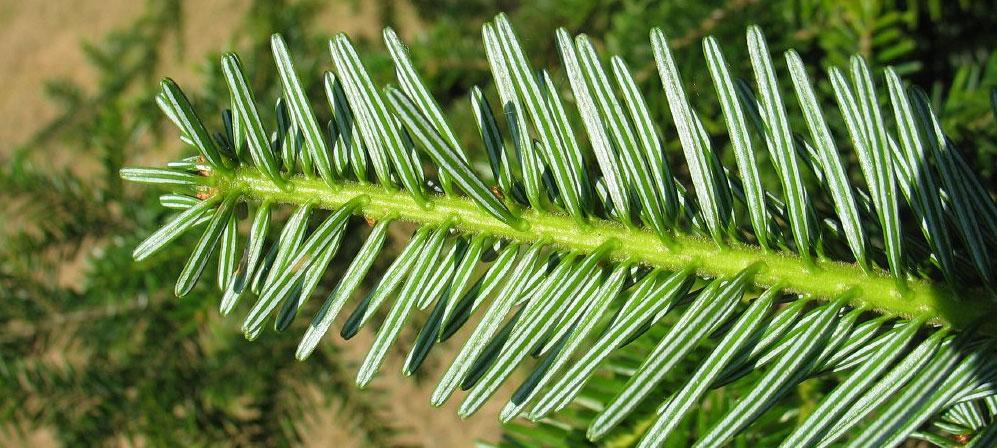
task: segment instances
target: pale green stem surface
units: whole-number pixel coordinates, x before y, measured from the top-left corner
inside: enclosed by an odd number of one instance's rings
[[[935,324],[963,328],[987,316],[997,317],[997,304],[988,300],[984,292],[974,298],[962,296],[944,285],[923,280],[910,280],[908,291],[901,293],[887,272],[866,272],[858,265],[825,260],[806,262],[795,254],[767,251],[755,246],[732,244],[722,248],[709,239],[679,234],[666,246],[657,235],[649,231],[629,228],[613,222],[595,219],[583,225],[571,217],[528,209],[523,212],[524,230],[514,229],[491,216],[468,198],[455,196],[432,196],[424,209],[405,191],[391,191],[376,185],[347,182],[331,187],[320,180],[294,177],[283,190],[256,170],[243,168],[232,173],[214,173],[210,183],[222,193],[237,191],[250,198],[290,204],[312,203],[321,208],[336,209],[358,196],[366,196],[356,213],[375,220],[391,218],[427,225],[450,225],[460,231],[474,234],[483,233],[525,243],[544,241],[567,250],[589,253],[608,241],[615,240],[615,247],[607,254],[615,260],[638,262],[675,272],[690,266],[702,277],[731,277],[752,264],[760,267],[752,282],[760,288],[780,284],[785,290],[827,300],[848,294],[852,305],[907,318],[921,317]],[[997,334],[997,319],[991,319],[981,323],[987,333]]]

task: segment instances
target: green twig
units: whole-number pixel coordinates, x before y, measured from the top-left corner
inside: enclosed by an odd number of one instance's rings
[[[607,254],[611,259],[636,261],[668,270],[679,270],[692,266],[699,275],[706,277],[733,276],[749,266],[757,264],[762,267],[752,280],[757,287],[767,287],[780,283],[785,290],[827,301],[848,293],[851,305],[905,318],[923,318],[932,324],[964,328],[975,323],[983,316],[997,315],[997,305],[980,294],[974,298],[943,285],[920,279],[909,279],[907,292],[899,292],[893,279],[886,272],[866,272],[858,265],[822,259],[810,265],[797,255],[783,252],[767,252],[756,246],[733,244],[722,247],[704,238],[679,234],[667,247],[656,234],[597,219],[581,224],[569,216],[528,210],[521,216],[529,225],[522,230],[514,229],[491,216],[468,198],[453,196],[431,196],[429,206],[424,208],[404,191],[389,191],[376,185],[345,182],[332,187],[320,180],[294,177],[283,190],[255,169],[242,169],[229,174],[213,174],[213,185],[222,194],[237,191],[249,198],[289,204],[313,203],[322,208],[335,209],[357,197],[365,197],[356,213],[375,220],[390,217],[426,225],[439,226],[452,222],[456,230],[474,234],[483,233],[526,243],[545,240],[558,247],[583,253],[589,253],[608,240],[615,239],[619,243]],[[988,333],[995,333],[997,326],[993,321],[980,323]]]

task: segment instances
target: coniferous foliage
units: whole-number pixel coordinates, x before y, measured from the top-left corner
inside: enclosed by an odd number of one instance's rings
[[[489,165],[476,167],[394,31],[384,31],[398,85],[377,86],[345,34],[328,41],[333,71],[323,74],[324,98],[309,98],[280,35],[270,40],[281,88],[272,123],[246,77],[246,67],[234,53],[223,56],[221,69],[232,99],[218,129],[208,129],[186,95],[167,78],[156,101],[197,154],[158,168],[122,169],[126,180],[171,187],[160,203],[177,213],[133,251],[136,260],[150,257],[190,230],[199,230],[174,289],[185,297],[200,280],[216,286],[223,315],[247,301],[242,330],[252,340],[271,325],[281,333],[296,319],[336,257],[348,259],[321,306],[294,351],[297,359],[308,359],[341,313],[348,316],[339,334],[350,339],[364,326],[379,322],[374,343],[359,369],[356,385],[367,387],[414,313],[424,312],[403,373],[415,373],[438,343],[453,338],[460,347],[429,401],[439,406],[462,388],[461,416],[476,412],[524,362],[534,365],[501,412],[503,422],[522,416],[541,423],[524,431],[526,439],[544,443],[545,423],[566,413],[583,422],[589,441],[622,436],[614,430],[642,416],[634,441],[644,447],[670,443],[720,446],[767,422],[765,412],[802,382],[836,373],[842,378],[796,425],[767,435],[784,446],[894,446],[913,436],[940,443],[953,434],[967,437],[971,446],[989,446],[997,436],[994,349],[993,251],[997,232],[997,206],[938,120],[927,93],[905,85],[894,68],[876,73],[861,56],[826,71],[836,108],[823,107],[812,80],[818,76],[792,49],[774,59],[759,28],[746,31],[750,73],[733,73],[716,38],[701,41],[720,122],[728,136],[734,163],[723,163],[724,142],[711,137],[689,95],[664,31],[651,30],[650,50],[668,108],[649,108],[626,59],[601,56],[588,37],[557,30],[556,47],[571,96],[561,94],[558,76],[531,64],[507,18],[500,14],[481,31],[497,94],[473,87],[468,99]],[[349,301],[382,252],[389,225],[412,222],[418,229],[361,301]],[[740,383],[740,393],[707,418],[697,404],[717,398],[712,389]],[[342,255],[343,237],[362,224],[365,217],[370,232],[357,250]],[[601,388],[598,368],[626,364]],[[689,366],[694,366],[681,381],[665,385],[669,373]],[[682,157],[668,157],[664,148],[677,140]],[[588,411],[564,410],[576,398]],[[775,74],[788,68],[789,83]],[[698,419],[695,432],[685,418]]]
[[[207,287],[194,291],[188,301],[177,303],[163,286],[173,275],[161,266],[187,257],[183,247],[163,251],[146,265],[134,264],[131,253],[149,230],[168,217],[155,191],[125,188],[118,173],[126,159],[149,157],[170,148],[159,137],[167,122],[155,105],[156,78],[173,55],[185,53],[180,34],[184,1],[149,1],[143,14],[122,29],[85,45],[85,55],[96,75],[96,87],[58,79],[46,85],[61,111],[22,146],[2,150],[0,161],[0,295],[0,445],[16,446],[38,431],[46,442],[75,446],[133,444],[201,446],[227,444],[287,446],[302,439],[302,421],[307,413],[330,405],[357,442],[373,446],[395,445],[401,425],[387,417],[379,389],[358,396],[343,352],[328,345],[314,355],[315,364],[290,363],[272,355],[274,350],[292,350],[298,341],[293,337],[270,339],[271,346],[246,347],[237,327],[217,318],[211,306],[205,306]],[[272,30],[306,30],[311,8],[266,1],[253,7],[239,36],[268,50]],[[260,37],[254,27],[267,30]]]
[[[87,59],[99,73],[93,84],[57,80],[47,86],[60,112],[52,122],[37,124],[42,131],[21,147],[0,149],[0,302],[0,363],[5,369],[0,394],[0,439],[18,445],[14,429],[49,435],[68,444],[120,443],[124,440],[150,444],[291,444],[324,436],[318,427],[346,433],[361,445],[383,446],[399,442],[378,429],[399,424],[406,442],[432,431],[428,444],[457,432],[467,438],[499,427],[439,423],[450,411],[398,414],[397,404],[409,388],[431,387],[452,358],[435,350],[410,382],[397,375],[381,375],[379,391],[329,385],[351,383],[364,343],[337,350],[331,336],[310,366],[273,354],[293,351],[309,319],[299,319],[286,331],[246,348],[236,320],[219,317],[210,282],[201,282],[185,300],[170,300],[169,286],[199,235],[191,231],[174,246],[141,263],[130,262],[132,248],[176,211],[157,207],[159,190],[120,182],[120,165],[144,164],[186,151],[155,104],[156,77],[190,63],[199,68],[197,78],[178,74],[209,128],[221,129],[220,113],[230,99],[215,55],[201,61],[198,50],[233,42],[244,61],[256,96],[265,102],[280,94],[279,75],[271,64],[270,34],[278,30],[288,42],[304,89],[313,100],[323,99],[321,72],[330,66],[325,48],[329,34],[347,20],[367,69],[375,80],[392,82],[393,67],[376,30],[367,34],[354,18],[344,19],[334,2],[262,1],[227,12],[211,29],[239,26],[230,40],[182,31],[209,19],[211,4],[149,1],[146,15],[102,40],[87,39]],[[580,1],[565,9],[559,3],[457,2],[430,0],[395,4],[369,20],[393,25],[411,46],[409,52],[479,174],[489,169],[466,93],[477,84],[496,105],[488,64],[480,45],[480,21],[498,9],[508,9],[531,60],[548,65],[576,129],[582,130],[550,31],[559,26],[588,32],[600,54],[618,54],[628,62],[661,135],[666,157],[688,187],[679,139],[668,138],[670,118],[645,32],[654,25],[666,30],[689,97],[726,166],[736,168],[735,152],[727,149],[728,131],[698,44],[708,34],[717,38],[736,77],[752,71],[742,33],[749,22],[765,28],[773,54],[794,47],[811,68],[847,64],[849,54],[862,53],[874,68],[892,64],[900,75],[926,88],[947,134],[985,185],[991,185],[996,132],[988,92],[997,82],[997,61],[986,47],[995,28],[984,2],[893,1],[833,2],[807,0],[698,2],[685,0],[610,2]],[[681,313],[669,313],[600,364],[571,405],[536,424],[520,418],[503,425],[503,442],[524,446],[584,443],[586,428],[603,402],[617,393]],[[736,438],[732,444],[776,445],[851,369],[802,381]],[[687,446],[734,404],[761,370],[708,392],[668,441],[673,446]],[[655,420],[654,400],[647,400],[597,444],[610,446],[632,445]],[[366,236],[368,226],[351,226],[316,295],[323,298]],[[663,376],[656,398],[679,389],[717,339],[712,337]],[[815,93],[837,138],[846,136],[827,77],[816,75]],[[171,376],[213,371],[240,372],[244,392],[234,394],[226,375],[206,375],[196,386],[170,394]],[[912,435],[945,446],[969,441],[974,431],[945,424],[949,432],[926,427]],[[358,289],[364,294],[394,257],[381,255]],[[806,132],[806,125],[792,94],[785,95],[792,130]],[[384,251],[396,254],[400,231],[410,224],[391,225]],[[761,184],[774,193],[780,190],[774,169],[760,169]],[[852,151],[841,151],[853,181],[862,183]],[[403,333],[392,350],[407,352],[417,337]],[[781,86],[791,86],[790,76],[777,58],[776,71]],[[463,332],[442,345],[444,353],[461,346]],[[299,312],[310,317],[323,303],[312,299]],[[426,314],[416,313],[405,331],[418,331]],[[900,221],[916,229],[916,217],[900,208]],[[336,366],[334,378],[308,372],[323,371],[326,360]],[[269,394],[274,389],[305,392],[279,395],[279,406]],[[767,150],[756,153],[760,166],[770,166]],[[241,316],[253,304],[243,299],[234,312]],[[266,123],[273,123],[272,107],[260,107]],[[221,432],[211,425],[221,419],[233,422]],[[274,218],[282,223],[289,208],[278,207]],[[330,418],[323,401],[337,404]],[[212,419],[178,418],[211,413]],[[281,386],[256,387],[273,379]],[[516,384],[522,369],[505,383]],[[330,113],[315,103],[318,116]],[[955,439],[935,436],[959,433]]]

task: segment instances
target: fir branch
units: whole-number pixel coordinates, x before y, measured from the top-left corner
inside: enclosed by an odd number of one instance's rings
[[[464,197],[431,196],[425,206],[418,204],[405,192],[387,190],[376,185],[343,182],[331,187],[318,180],[299,177],[292,178],[284,188],[279,187],[251,167],[229,175],[215,174],[205,181],[222,196],[237,194],[251,202],[298,205],[311,203],[320,208],[336,210],[351,202],[360,202],[353,212],[375,221],[400,220],[430,227],[448,226],[468,235],[485,234],[521,243],[545,243],[568,252],[588,253],[608,242],[614,246],[607,254],[608,259],[620,262],[637,262],[670,271],[692,270],[702,277],[713,278],[732,276],[750,267],[756,268],[750,283],[762,288],[778,285],[785,291],[828,301],[846,294],[853,307],[873,310],[892,316],[924,320],[932,324],[960,328],[980,323],[987,332],[997,332],[997,322],[979,322],[980,317],[997,314],[997,304],[990,300],[967,297],[951,286],[923,279],[910,281],[903,292],[898,289],[887,272],[866,272],[859,265],[826,260],[811,263],[792,253],[767,251],[755,246],[741,244],[721,246],[699,236],[675,235],[667,244],[650,230],[628,228],[609,220],[590,220],[582,224],[562,214],[526,211],[520,217],[525,223],[523,231],[512,228],[481,209],[472,201]]]
[[[913,88],[909,97],[893,70],[888,72],[888,89],[901,140],[880,109],[875,79],[863,58],[852,57],[849,76],[833,66],[828,72],[867,191],[850,182],[801,63],[793,51],[786,55],[812,140],[793,133],[764,35],[754,26],[746,33],[758,95],[745,80],[732,80],[717,44],[708,38],[704,46],[738,156],[738,177],[720,162],[720,151],[688,97],[664,31],[651,30],[651,45],[689,177],[673,176],[647,108],[620,58],[613,57],[614,86],[588,38],[557,30],[557,42],[592,149],[589,155],[548,72],[532,68],[507,17],[500,15],[482,30],[512,145],[506,149],[498,120],[478,89],[471,96],[494,178],[490,185],[475,170],[395,33],[384,32],[401,86],[378,89],[346,35],[338,35],[328,43],[336,73],[323,76],[333,118],[321,129],[279,35],[271,41],[284,90],[276,106],[277,130],[269,134],[238,57],[228,53],[222,62],[234,109],[223,114],[225,130],[212,136],[178,87],[167,79],[157,102],[199,154],[162,169],[122,169],[127,180],[168,186],[195,198],[168,197],[163,201],[184,211],[135,250],[139,260],[156,252],[185,230],[208,224],[181,273],[175,293],[182,297],[194,287],[217,248],[219,253],[218,285],[226,314],[243,295],[257,297],[242,327],[248,339],[257,338],[272,315],[278,332],[287,329],[338,252],[351,215],[380,221],[314,319],[296,354],[307,358],[379,255],[387,226],[398,220],[417,224],[414,236],[347,320],[340,334],[349,340],[384,307],[389,308],[355,381],[360,388],[369,385],[412,314],[434,306],[405,365],[407,375],[417,369],[434,343],[452,336],[490,298],[494,298],[431,400],[442,405],[457,385],[470,390],[459,410],[461,417],[477,411],[530,355],[541,359],[501,413],[503,422],[524,414],[537,421],[567,405],[601,361],[671,313],[681,315],[592,420],[587,436],[597,441],[647,401],[666,375],[710,338],[725,337],[711,352],[707,366],[690,377],[680,393],[661,404],[667,413],[650,425],[640,444],[661,445],[677,426],[661,419],[682,418],[706,390],[751,377],[756,382],[699,438],[697,446],[720,446],[747,428],[801,381],[830,371],[847,370],[875,357],[879,381],[848,381],[800,425],[810,443],[829,445],[878,407],[886,406],[852,443],[899,443],[938,414],[966,401],[990,398],[997,369],[992,361],[997,307],[992,299],[991,240],[981,236],[997,222],[991,197],[960,161],[923,94]],[[259,204],[243,261],[235,264],[237,204]],[[753,159],[753,138],[764,141],[783,192],[766,192],[758,182],[762,168]],[[264,256],[272,204],[289,204],[297,209]],[[834,200],[818,209],[803,179],[809,169]],[[915,215],[929,246],[913,241],[899,218],[902,209]],[[590,339],[596,348],[577,367],[569,364],[577,348]],[[952,224],[962,244],[953,246],[939,229]],[[752,216],[750,229],[736,221],[746,207]],[[887,405],[883,400],[898,391],[904,399]],[[478,265],[485,269],[472,284],[470,274]],[[792,304],[769,311],[776,299]]]

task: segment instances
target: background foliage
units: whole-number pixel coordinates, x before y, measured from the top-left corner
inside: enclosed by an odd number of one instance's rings
[[[420,430],[385,413],[392,396],[379,390],[357,391],[352,386],[353,359],[338,344],[326,343],[305,363],[293,361],[294,330],[247,345],[234,321],[219,319],[215,296],[205,287],[178,302],[170,293],[172,281],[187,254],[175,248],[137,265],[130,260],[133,246],[165,219],[154,190],[124,187],[116,174],[123,165],[176,158],[179,149],[153,99],[167,62],[189,47],[186,18],[199,11],[197,2],[151,1],[135,23],[81,47],[98,76],[92,86],[52,79],[45,91],[62,112],[24,143],[0,150],[0,304],[0,437],[15,439],[42,427],[63,444],[238,444],[289,445],[308,439],[302,420],[317,408],[334,402],[337,413],[321,424],[346,426],[360,445],[380,446],[421,441],[405,435]],[[842,65],[853,52],[862,54],[879,67],[890,65],[930,92],[946,128],[993,191],[997,132],[987,93],[997,85],[997,57],[989,46],[997,39],[997,20],[984,2],[927,0],[838,1],[824,0],[635,1],[607,2],[580,0],[538,2],[426,0],[378,2],[372,31],[353,37],[375,78],[382,81],[392,77],[390,61],[378,37],[381,25],[400,28],[422,73],[473,154],[482,154],[465,95],[472,86],[491,82],[480,41],[480,24],[499,10],[510,13],[531,59],[558,62],[552,32],[558,26],[589,34],[599,46],[630,61],[651,108],[663,109],[665,103],[647,42],[647,30],[656,25],[668,31],[692,101],[705,117],[721,117],[698,44],[708,34],[728,43],[743,42],[744,29],[753,22],[764,27],[773,53],[795,47],[805,60]],[[330,65],[324,43],[335,33],[318,19],[331,8],[347,12],[371,5],[256,1],[242,9],[230,40],[207,44],[216,51],[203,60],[182,61],[200,67],[198,81],[184,83],[200,110],[222,110],[229,101],[217,62],[223,50],[238,50],[260,97],[274,98],[280,86],[270,62],[269,35],[282,33],[313,98],[322,95],[319,74]],[[560,424],[535,426],[513,423],[492,441],[527,446],[564,440],[583,445],[585,422],[592,412],[580,405],[559,418]],[[783,421],[798,419],[819,400],[827,385],[807,382],[735,443],[765,445],[763,437],[778,435]],[[620,385],[655,335],[654,330],[629,346],[634,358],[622,356],[589,395]],[[721,414],[738,390],[726,387],[713,393],[697,416],[702,425]],[[638,417],[622,426],[604,442],[614,446],[629,446],[649,422]],[[747,70],[747,50],[740,44],[725,48],[734,70]],[[720,123],[705,123],[718,140],[726,139]],[[677,141],[671,141],[670,155],[680,157]],[[831,91],[825,84],[819,92],[827,103]],[[60,272],[79,271],[66,280]]]

